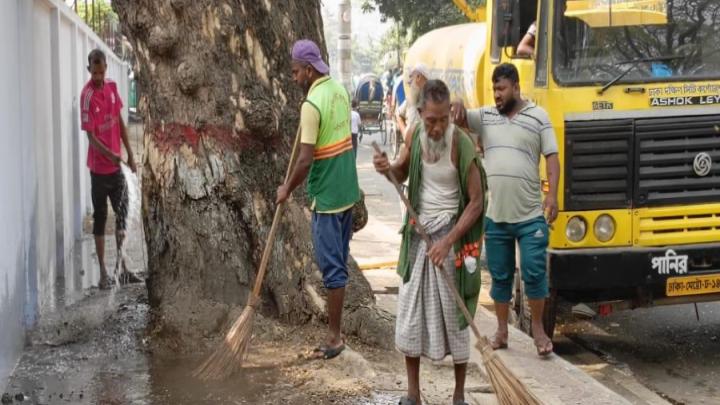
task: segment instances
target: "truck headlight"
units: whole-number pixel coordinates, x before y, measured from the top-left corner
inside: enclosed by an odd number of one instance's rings
[[[595,236],[598,240],[602,242],[606,242],[612,239],[615,233],[615,222],[611,216],[606,214],[602,214],[595,220],[594,227],[594,232]]]
[[[570,241],[575,242],[580,242],[585,237],[587,229],[586,223],[584,219],[578,216],[574,216],[567,222],[566,229],[566,236]]]

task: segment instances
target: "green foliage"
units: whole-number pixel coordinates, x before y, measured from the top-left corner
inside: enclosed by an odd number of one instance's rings
[[[392,65],[387,67],[393,67],[398,65],[398,56],[400,60],[411,44],[410,37],[404,30],[402,30],[399,24],[396,24],[384,34],[380,41],[378,52],[385,57],[391,58],[394,60],[388,60],[386,64]]]
[[[392,19],[399,22],[401,33],[409,33],[409,40],[413,41],[423,34],[434,29],[450,25],[468,22],[468,20],[451,0],[363,0],[362,9],[367,12],[376,9],[381,13],[384,19]],[[475,7],[486,2],[483,0],[471,0],[467,3]]]
[[[352,47],[353,70],[356,74],[363,73],[374,73],[378,75],[390,68],[397,66],[401,62],[402,56],[409,46],[409,37],[401,32],[396,24],[382,36],[378,42],[369,38],[363,39],[362,36],[354,36]],[[400,60],[397,58],[400,54]]]
[[[83,21],[97,32],[101,31],[103,26],[111,26],[118,23],[118,17],[112,8],[108,0],[94,0],[94,9],[92,0],[76,0],[77,4],[77,13]]]
[[[375,42],[368,38],[367,40],[363,40],[357,37],[353,37],[352,50],[352,69],[355,74],[373,73],[378,74],[381,72],[381,54],[378,53],[378,49]]]
[[[397,58],[394,52],[398,47],[398,38],[400,38],[401,55],[407,47],[407,39],[403,36],[398,37],[397,27],[392,27],[379,39],[361,31],[355,31],[352,36],[352,70],[354,75],[359,76],[366,73],[372,73],[379,75],[386,70],[389,64],[395,66]],[[323,22],[329,62],[331,69],[331,74],[337,74],[336,70],[339,63],[338,59],[337,42],[339,27],[336,10],[332,8],[323,8]]]

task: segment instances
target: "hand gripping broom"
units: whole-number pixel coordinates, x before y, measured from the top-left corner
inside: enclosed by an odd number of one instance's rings
[[[211,355],[193,372],[194,376],[203,380],[220,380],[228,377],[240,368],[246,357],[246,353],[252,333],[252,328],[257,305],[260,300],[260,294],[275,237],[285,203],[277,205],[266,243],[253,290],[243,311],[231,327],[223,340]],[[298,153],[301,129],[298,127],[284,182],[288,181]]]
[[[479,330],[457,290],[454,283],[441,266],[438,271],[452,292],[455,301],[465,317],[477,340],[476,348],[481,352],[484,365],[500,404],[505,405],[540,405],[541,401],[516,377],[512,373],[494,351],[488,338],[480,334]],[[407,209],[415,229],[429,247],[431,243],[431,239],[419,221],[417,215],[408,199],[403,192],[394,174],[390,171],[387,176],[395,188]],[[374,141],[373,146],[377,154],[385,154]]]

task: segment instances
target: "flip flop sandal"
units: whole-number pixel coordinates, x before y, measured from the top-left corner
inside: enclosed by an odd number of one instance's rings
[[[496,334],[491,342],[491,346],[494,350],[507,349],[508,345],[507,340],[501,340],[499,336]],[[508,337],[505,338],[508,339]]]
[[[406,396],[402,396],[398,404],[399,405],[417,405],[417,401],[410,398]]]
[[[322,355],[313,358],[328,360],[338,356],[339,354],[343,352],[345,348],[345,344],[344,343],[339,346],[334,348],[325,346],[320,346],[314,349],[313,353],[321,354]]]

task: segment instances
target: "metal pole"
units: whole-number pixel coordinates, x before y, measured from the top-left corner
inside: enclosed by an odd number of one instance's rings
[[[339,25],[338,48],[338,52],[340,80],[344,87],[351,92],[352,80],[352,61],[351,48],[352,44],[351,15],[351,0],[340,0],[339,5]]]

